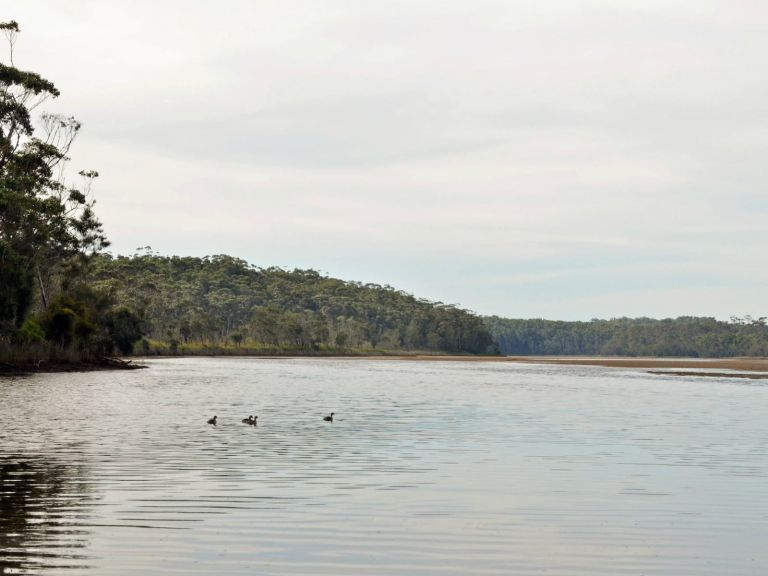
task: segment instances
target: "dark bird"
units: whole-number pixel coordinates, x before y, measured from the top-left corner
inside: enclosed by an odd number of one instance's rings
[[[252,415],[251,415],[247,418],[245,418],[240,421],[243,423],[248,424],[250,425],[254,423],[254,419]]]
[[[329,415],[324,417],[323,420],[327,422],[333,422],[334,411]]]
[[[257,422],[258,416],[253,416],[253,420],[249,423],[254,426],[257,426]]]
[[[217,416],[215,415],[207,421],[208,424],[216,426],[217,424]]]

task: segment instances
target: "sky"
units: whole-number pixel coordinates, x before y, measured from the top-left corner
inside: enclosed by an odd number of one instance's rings
[[[17,19],[22,31],[13,54],[16,66],[38,72],[57,84],[62,96],[45,104],[45,111],[75,116],[84,126],[72,150],[69,174],[92,168],[101,174],[94,187],[98,211],[116,254],[131,254],[144,245],[163,255],[234,255],[261,267],[312,268],[337,278],[390,285],[413,294],[490,315],[576,320],[589,318],[765,315],[768,283],[768,74],[766,70],[768,5],[765,1],[657,0],[407,0],[210,1],[0,0],[3,20]]]

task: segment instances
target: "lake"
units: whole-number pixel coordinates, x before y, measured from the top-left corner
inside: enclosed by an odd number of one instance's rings
[[[642,370],[502,363],[343,359],[232,359],[184,358],[149,361],[147,370],[35,375],[0,379],[0,574],[410,575],[765,575],[768,571],[768,389],[766,381],[649,375]],[[240,423],[249,414],[259,415],[257,428]],[[215,413],[219,426],[205,424]],[[321,419],[333,410],[333,424]]]

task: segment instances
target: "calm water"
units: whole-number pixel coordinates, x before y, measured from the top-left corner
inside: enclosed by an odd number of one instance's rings
[[[642,372],[602,368],[475,363],[344,360],[173,359],[153,361],[147,371],[44,375],[0,380],[0,574],[185,574],[610,575],[768,575],[768,386],[764,381],[651,376]],[[259,414],[257,429],[239,423],[248,414]],[[323,414],[336,411],[334,424],[322,423]],[[204,424],[215,413],[219,427]]]

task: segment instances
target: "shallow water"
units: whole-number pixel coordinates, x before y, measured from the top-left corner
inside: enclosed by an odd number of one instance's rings
[[[364,574],[764,575],[768,570],[768,382],[730,379],[648,375],[641,370],[518,364],[357,360],[172,359],[152,361],[150,370],[38,375],[0,380],[0,574]],[[259,414],[257,429],[239,422],[250,414]],[[217,428],[204,423],[215,413],[220,419]],[[330,411],[337,412],[332,425],[321,420]]]

